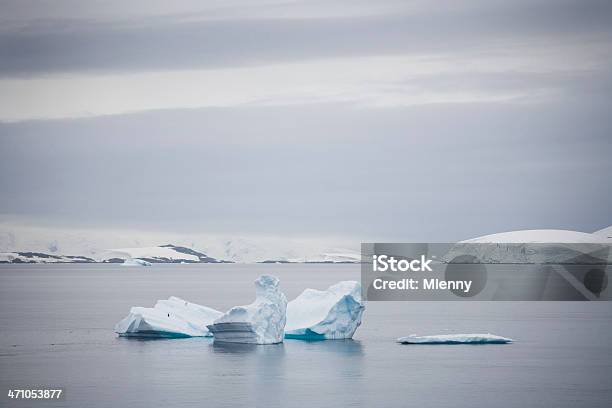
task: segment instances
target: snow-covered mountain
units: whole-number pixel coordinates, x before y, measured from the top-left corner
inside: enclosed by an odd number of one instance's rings
[[[110,261],[119,262],[124,259],[140,257],[158,262],[218,262],[223,261],[243,263],[252,263],[268,261],[277,262],[359,262],[359,243],[341,239],[323,239],[313,238],[295,239],[283,237],[255,236],[230,237],[218,235],[165,233],[159,232],[144,232],[137,230],[87,230],[44,228],[0,222],[0,253],[6,253],[0,257],[0,262],[6,262],[17,257],[14,253],[21,252],[36,252],[50,257],[29,257],[21,255],[23,262],[43,262],[59,257],[58,262],[70,262],[69,256],[87,257],[97,262]]]
[[[222,263],[227,261],[218,260],[209,256],[204,253],[188,248],[169,244],[155,247],[128,248],[114,249],[103,251],[95,258],[80,256],[51,254],[39,252],[0,252],[0,263],[89,263],[98,262],[121,263],[133,260],[142,260],[151,263]]]
[[[313,238],[297,239],[263,236],[237,237],[197,234],[156,233],[127,230],[66,230],[24,226],[0,221],[0,262],[122,262],[126,259],[140,258],[153,263],[233,262],[244,263],[268,262],[273,263],[360,263],[359,242],[342,239],[323,239]],[[534,260],[533,256],[520,255],[521,249],[515,245],[513,249],[509,244],[520,243],[560,243],[575,244],[612,243],[612,226],[593,233],[559,230],[533,230],[517,231],[488,235],[463,241],[464,244],[477,243],[500,244],[496,246],[487,246],[490,253],[478,255],[489,261],[503,262],[511,260],[515,262],[530,262]],[[570,255],[564,254],[564,260]]]
[[[360,253],[352,252],[346,250],[343,252],[323,253],[319,255],[315,255],[310,257],[296,258],[271,259],[260,262],[264,263],[361,263],[361,257]]]
[[[211,257],[203,253],[190,248],[168,244],[165,245],[151,247],[131,248],[113,249],[102,252],[98,260],[104,262],[124,262],[125,260],[138,259],[153,263],[222,263],[228,261],[219,260]]]
[[[86,263],[95,262],[95,260],[91,258],[82,256],[55,255],[38,252],[0,252],[0,263]]]

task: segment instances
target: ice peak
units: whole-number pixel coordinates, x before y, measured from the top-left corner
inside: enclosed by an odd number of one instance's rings
[[[255,280],[256,294],[257,297],[262,296],[267,297],[271,294],[277,294],[279,291],[279,283],[280,283],[279,279],[273,276],[269,275],[262,275]]]
[[[283,331],[285,326],[287,301],[285,296],[280,289],[279,279],[269,275],[263,275],[255,280],[256,294],[255,301],[249,305],[232,307],[227,313],[215,320],[213,324],[208,326],[209,330],[214,333],[215,341],[241,343],[270,344],[283,342]]]

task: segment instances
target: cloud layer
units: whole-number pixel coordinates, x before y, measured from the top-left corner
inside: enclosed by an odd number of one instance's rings
[[[564,228],[590,231],[609,225],[612,202],[607,175],[612,174],[609,107],[612,102],[612,8],[608,2],[547,1],[439,3],[421,2],[330,2],[308,1],[133,3],[105,2],[104,6],[71,1],[46,3],[4,2],[0,7],[0,151],[0,214],[9,219],[74,228],[123,227],[195,233],[342,236],[357,240],[451,240],[519,228]]]

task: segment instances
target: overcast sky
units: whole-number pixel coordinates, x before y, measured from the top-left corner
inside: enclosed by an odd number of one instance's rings
[[[0,1],[0,221],[68,228],[124,227],[170,232],[324,237],[337,236],[359,241],[378,240],[445,241],[516,229],[555,228],[591,231],[612,225],[612,4],[608,1],[469,1],[465,2],[395,1],[131,1],[18,1]]]

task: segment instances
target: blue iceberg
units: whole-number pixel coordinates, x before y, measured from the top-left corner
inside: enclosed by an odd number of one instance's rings
[[[287,303],[285,295],[280,290],[278,278],[264,274],[255,281],[256,291],[256,298],[254,302],[245,306],[236,306],[215,320],[213,324],[209,324],[208,328],[213,334],[216,342],[262,344],[274,344],[283,342],[283,333],[286,321],[286,313]]]
[[[287,305],[287,323],[285,329],[285,338],[290,339],[315,340],[342,339],[351,339],[360,324],[365,305],[361,299],[361,285],[355,281],[343,281],[329,287],[327,290],[321,291],[313,289],[307,289]]]

